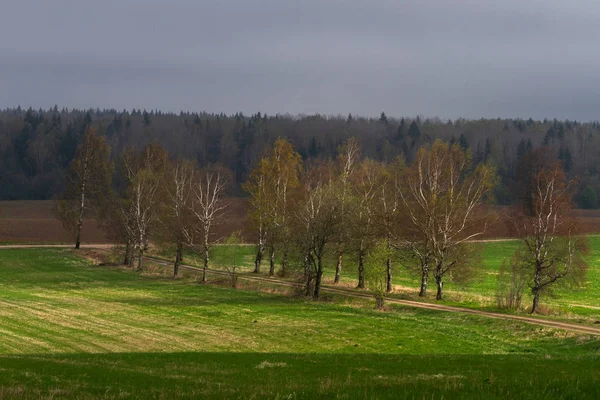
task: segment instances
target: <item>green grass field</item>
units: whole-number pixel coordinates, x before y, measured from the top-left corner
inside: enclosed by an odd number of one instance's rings
[[[572,399],[600,397],[600,339],[510,321],[492,320],[477,316],[392,307],[386,312],[374,311],[372,302],[334,298],[326,302],[316,302],[281,294],[237,290],[197,283],[192,279],[170,279],[156,275],[141,275],[119,267],[95,266],[68,250],[32,249],[0,250],[0,399],[11,398],[239,398],[270,399],[319,398],[417,398],[557,398]]]
[[[444,284],[445,293],[443,304],[456,305],[488,310],[497,310],[496,299],[498,272],[504,260],[509,260],[518,245],[518,241],[505,241],[501,242],[489,242],[475,244],[482,247],[482,264],[472,281],[466,284],[457,284],[449,280]],[[600,236],[589,236],[590,253],[588,257],[589,268],[585,286],[580,288],[557,288],[552,295],[543,295],[542,303],[549,317],[554,318],[578,320],[582,318],[586,321],[592,323],[600,319]],[[211,267],[215,268],[232,264],[234,256],[240,272],[250,272],[254,269],[255,246],[215,246],[212,252]],[[420,277],[410,274],[407,269],[396,265],[394,273],[395,295],[399,297],[417,299]],[[347,256],[342,274],[342,285],[355,287],[357,280],[356,262]],[[325,264],[325,283],[333,283],[335,264],[334,255],[329,251]],[[435,282],[432,283],[427,301],[435,301]],[[160,256],[172,259],[174,252],[169,250],[161,250]],[[523,306],[530,307],[531,297],[526,289]],[[188,255],[185,262],[200,265],[199,259]],[[263,259],[262,271],[265,275],[268,271],[268,263]],[[277,258],[277,269],[280,265],[280,259]]]

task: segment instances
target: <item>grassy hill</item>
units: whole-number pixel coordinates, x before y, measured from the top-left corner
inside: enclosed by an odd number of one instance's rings
[[[66,250],[32,249],[0,250],[0,398],[200,398],[399,398],[600,398],[600,387],[596,384],[600,374],[600,339],[509,321],[491,320],[476,316],[392,307],[386,312],[375,311],[371,302],[334,298],[326,302],[313,302],[283,294],[252,292],[198,284],[189,279],[172,280],[155,276],[145,276],[117,267],[96,266]]]
[[[496,311],[496,293],[498,285],[498,272],[503,262],[510,259],[520,242],[514,240],[502,241],[481,242],[476,244],[482,250],[482,265],[478,268],[472,281],[461,285],[447,279],[444,286],[445,292],[444,303]],[[600,319],[600,264],[600,235],[589,236],[588,274],[585,284],[578,288],[557,287],[551,295],[543,294],[542,301],[544,308],[549,317],[558,317],[562,319],[583,320],[591,324]],[[251,246],[214,246],[211,262],[213,268],[219,268],[219,265],[230,265],[232,261],[232,253],[236,253],[236,261],[240,272],[251,272],[254,268],[255,247]],[[394,276],[395,294],[402,298],[417,298],[420,281],[420,277],[410,273],[396,262]],[[350,287],[355,287],[357,282],[356,261],[346,255],[341,284]],[[333,283],[335,264],[334,253],[330,252],[325,262],[325,283]],[[163,257],[172,258],[174,250],[164,249],[158,253]],[[435,284],[432,280],[428,300],[435,301]],[[188,255],[185,261],[192,264],[201,265],[201,260]],[[524,294],[524,306],[529,307],[531,303],[530,294],[527,289]],[[262,272],[268,272],[268,264],[263,262]]]

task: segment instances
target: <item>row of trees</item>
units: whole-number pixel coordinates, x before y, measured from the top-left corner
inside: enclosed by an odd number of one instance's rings
[[[577,234],[577,221],[571,212],[575,180],[567,178],[562,165],[547,149],[531,150],[522,159],[527,166],[519,180],[519,203],[506,215],[497,215],[490,206],[498,180],[495,166],[482,162],[474,164],[470,152],[457,143],[436,142],[417,151],[414,161],[408,167],[401,156],[389,163],[361,158],[359,142],[353,138],[340,147],[336,160],[310,163],[303,168],[299,156],[285,139],[279,139],[272,150],[253,172],[246,188],[251,195],[251,217],[260,235],[254,272],[259,272],[264,249],[269,249],[270,275],[274,274],[274,252],[278,247],[283,252],[281,273],[286,274],[290,244],[294,243],[299,263],[303,268],[307,294],[318,297],[327,253],[336,255],[335,283],[339,282],[345,255],[355,262],[358,288],[365,288],[365,278],[370,276],[371,286],[380,292],[392,290],[392,264],[393,259],[420,276],[420,296],[426,296],[430,274],[435,278],[437,300],[442,298],[444,279],[467,282],[481,265],[481,255],[472,242],[483,234],[491,223],[502,217],[522,244],[512,259],[510,280],[518,280],[518,297],[527,283],[533,296],[532,313],[538,310],[540,296],[557,283],[578,284],[582,282],[586,269],[585,255],[587,251],[585,238]]]
[[[478,213],[485,202],[489,200],[496,181],[495,168],[482,162],[473,168],[470,154],[459,145],[437,141],[428,149],[424,147],[418,151],[414,162],[408,167],[401,156],[389,164],[366,158],[361,160],[359,142],[354,138],[347,141],[339,150],[339,155],[335,160],[313,163],[302,170],[301,159],[286,139],[279,139],[270,154],[264,157],[252,174],[246,188],[251,195],[251,216],[259,233],[259,243],[254,272],[259,272],[264,248],[269,249],[270,275],[274,274],[274,251],[279,247],[283,254],[282,274],[286,273],[289,244],[293,242],[304,267],[307,292],[318,298],[323,274],[323,262],[328,249],[335,248],[336,260],[335,283],[339,282],[345,254],[356,261],[358,288],[365,288],[366,259],[379,244],[390,250],[395,249],[407,266],[416,267],[421,277],[420,295],[426,295],[430,273],[434,274],[437,287],[437,298],[442,299],[444,277],[465,275],[474,260],[468,242],[482,234],[490,220],[489,214]],[[392,291],[392,266],[393,252],[389,251],[385,263],[385,291]],[[283,160],[288,160],[285,168],[279,163]]]
[[[431,275],[435,279],[437,299],[442,299],[444,280],[467,281],[477,270],[481,256],[472,242],[483,234],[497,217],[490,207],[498,180],[497,169],[489,162],[474,162],[471,152],[458,142],[450,143],[438,140],[417,150],[413,161],[407,164],[401,155],[387,163],[362,157],[359,139],[351,138],[340,146],[334,159],[305,161],[286,138],[279,138],[259,160],[243,186],[250,204],[248,219],[256,231],[257,245],[254,272],[259,273],[264,259],[268,259],[270,276],[277,272],[277,260],[281,260],[280,274],[284,276],[302,276],[306,294],[319,299],[326,261],[333,255],[335,260],[335,284],[340,281],[341,271],[350,262],[355,266],[358,288],[369,287],[381,295],[392,290],[393,263],[400,264],[420,277],[420,296],[426,296]],[[113,239],[126,245],[125,263],[133,266],[135,254],[138,269],[142,270],[144,253],[151,238],[173,244],[176,252],[174,270],[177,275],[184,248],[189,248],[201,255],[204,265],[203,282],[209,263],[211,246],[218,240],[214,232],[215,226],[223,221],[227,206],[225,198],[232,173],[220,165],[199,169],[194,162],[170,159],[160,144],[152,143],[139,150],[127,149],[116,166],[123,178],[118,192],[110,189],[114,169],[108,144],[89,127],[71,166],[65,192],[56,209],[64,225],[73,229],[78,247],[86,208],[92,208]],[[585,241],[577,235],[570,213],[574,181],[567,179],[560,161],[553,160],[550,151],[532,151],[527,152],[528,173],[521,178],[520,205],[507,221],[524,244],[511,262],[511,295],[521,293],[513,287],[529,283],[534,299],[532,311],[537,311],[540,295],[555,283],[566,277],[580,278],[585,272]]]
[[[174,268],[174,275],[178,274],[184,247],[190,248],[202,256],[204,266],[202,281],[206,281],[211,247],[215,241],[214,228],[222,221],[227,205],[225,196],[231,173],[222,167],[198,169],[194,163],[184,160],[171,161],[163,147],[155,143],[148,144],[140,150],[130,149],[123,154],[118,165],[124,179],[122,191],[111,191],[111,182],[114,166],[110,158],[110,149],[102,137],[97,136],[93,128],[88,128],[84,139],[78,148],[76,157],[70,168],[65,191],[57,203],[56,214],[66,228],[73,231],[76,238],[76,248],[79,248],[84,214],[94,214],[112,240],[126,245],[124,264],[132,266],[137,258],[137,270],[142,271],[144,254],[151,238],[174,244],[176,249],[176,260]]]
[[[434,118],[394,118],[384,115],[374,118],[363,118],[356,116],[291,115],[239,114],[232,115],[199,113],[168,114],[156,111],[72,110],[54,108],[49,110],[15,109],[0,110],[0,190],[0,199],[51,199],[62,191],[64,173],[72,161],[87,129],[93,126],[112,148],[112,159],[116,163],[131,146],[137,149],[150,142],[160,143],[171,156],[185,158],[204,168],[217,162],[232,171],[232,189],[236,195],[243,195],[242,186],[257,163],[278,137],[287,137],[306,163],[337,158],[339,146],[353,136],[360,139],[363,157],[390,164],[400,154],[409,164],[413,162],[420,146],[431,146],[438,138],[471,151],[473,163],[492,162],[496,167],[500,181],[494,190],[498,204],[513,204],[518,200],[514,190],[522,170],[522,159],[527,152],[542,146],[562,160],[567,176],[580,176],[575,198],[579,207],[597,209],[600,205],[600,162],[596,156],[600,150],[600,124],[571,121],[496,119],[442,121]],[[118,167],[115,172],[121,181],[125,179]]]

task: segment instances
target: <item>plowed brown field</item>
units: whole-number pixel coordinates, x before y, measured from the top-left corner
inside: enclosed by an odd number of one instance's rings
[[[35,243],[45,242],[60,243],[72,241],[72,235],[63,228],[59,221],[54,218],[52,211],[53,201],[0,201],[0,242]],[[245,239],[249,241],[253,239],[253,232],[248,229],[246,218],[246,204],[244,199],[235,198],[228,200],[230,204],[226,222],[218,228],[217,233],[219,237],[224,237],[237,230],[242,231]],[[581,217],[581,225],[582,233],[600,233],[600,210],[577,210],[573,212]],[[93,219],[87,219],[84,224],[84,230],[82,236],[82,243],[100,243],[108,241]],[[511,237],[505,224],[500,218],[494,225],[489,228],[484,238],[488,239],[497,238],[506,238]],[[507,210],[499,208],[499,214]]]
[[[54,243],[72,242],[73,238],[69,232],[63,228],[60,222],[53,215],[53,201],[0,201],[0,242],[27,243],[41,243],[45,242]],[[231,199],[227,221],[216,231],[219,237],[226,236],[237,230],[247,231],[245,227],[245,201],[241,199]],[[95,220],[91,219],[85,219],[82,237],[82,243],[101,243],[107,241],[104,234],[99,228]],[[251,235],[245,232],[244,236],[250,239]]]

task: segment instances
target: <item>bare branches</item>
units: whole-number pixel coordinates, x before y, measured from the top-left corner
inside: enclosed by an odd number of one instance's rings
[[[244,185],[244,189],[251,195],[250,205],[251,209],[250,217],[258,232],[258,249],[255,264],[255,272],[259,272],[264,249],[268,244],[270,259],[270,275],[274,275],[274,256],[275,246],[281,244],[283,252],[282,270],[284,271],[287,263],[287,256],[289,237],[289,206],[292,193],[299,185],[299,177],[302,171],[302,160],[300,156],[294,149],[290,142],[283,138],[279,138],[275,143],[272,150],[261,160],[251,174],[249,181]]]
[[[196,173],[191,183],[191,195],[190,210],[193,223],[188,226],[183,226],[183,232],[186,238],[188,245],[201,252],[204,264],[202,281],[206,283],[206,277],[209,260],[210,250],[214,242],[213,231],[215,226],[222,223],[227,204],[224,200],[224,197],[229,179],[226,171],[217,168],[213,169],[209,169]]]
[[[538,310],[541,293],[548,290],[554,284],[566,278],[572,278],[565,283],[578,284],[585,275],[587,265],[583,256],[587,251],[587,244],[585,238],[578,236],[576,219],[570,215],[572,204],[572,194],[576,182],[567,180],[560,162],[549,165],[543,165],[536,171],[531,171],[531,180],[527,186],[529,193],[525,193],[522,202],[516,209],[509,223],[517,237],[521,238],[524,248],[516,254],[517,262],[528,274],[529,286],[533,295],[532,314]]]
[[[298,209],[295,213],[295,219],[297,226],[296,232],[298,239],[298,244],[303,254],[305,265],[306,288],[308,294],[314,279],[314,287],[311,294],[315,298],[319,297],[321,281],[323,273],[323,258],[326,246],[334,236],[339,233],[340,225],[343,221],[339,187],[332,177],[332,169],[330,164],[321,164],[308,171],[305,177],[302,190],[300,194],[301,198]]]
[[[128,183],[127,194],[127,201],[121,206],[120,211],[122,219],[125,223],[125,228],[129,241],[133,243],[135,248],[138,252],[138,271],[142,269],[143,254],[148,241],[148,235],[151,228],[156,226],[160,204],[159,200],[168,163],[166,151],[158,144],[149,144],[139,152],[130,150],[124,155],[122,163]]]
[[[472,173],[470,153],[465,151],[457,144],[451,146],[439,140],[432,145],[430,151],[422,147],[417,153],[416,159],[406,175],[404,181],[399,188],[399,194],[404,210],[404,214],[410,222],[406,228],[404,246],[412,251],[421,262],[422,276],[421,296],[425,294],[430,264],[435,268],[436,280],[438,288],[437,299],[442,297],[443,276],[458,264],[455,258],[463,258],[459,249],[464,248],[467,242],[484,233],[490,221],[488,216],[479,219],[477,212],[495,185],[496,179],[495,169],[489,165],[479,164]],[[455,259],[449,259],[452,254]]]
[[[90,127],[86,130],[82,143],[78,146],[76,156],[70,166],[69,172],[66,178],[66,185],[64,193],[56,205],[55,212],[65,228],[74,232],[76,250],[80,247],[82,228],[83,228],[84,214],[91,209],[98,209],[107,199],[111,190],[111,181],[113,169],[113,165],[110,159],[110,149],[103,137],[97,135],[94,129]]]

